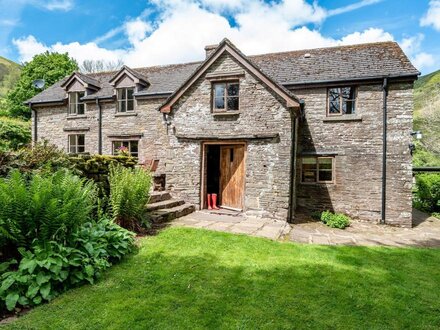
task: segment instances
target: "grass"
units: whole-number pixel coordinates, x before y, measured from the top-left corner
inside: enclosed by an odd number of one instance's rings
[[[50,303],[37,308],[15,321],[5,326],[5,329],[213,329],[299,329],[303,328],[326,329],[400,329],[407,328],[434,329],[440,327],[440,249],[341,247],[309,245],[275,242],[263,239],[194,229],[170,228],[156,236],[142,239],[139,252],[108,271],[96,285],[81,287],[62,295]]]

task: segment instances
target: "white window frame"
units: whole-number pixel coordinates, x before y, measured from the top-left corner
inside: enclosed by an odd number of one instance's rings
[[[68,95],[69,102],[68,103],[68,115],[70,116],[85,115],[86,111],[86,105],[84,102],[80,101],[80,98],[86,96],[86,91],[81,91],[83,92],[69,92]],[[83,113],[79,113],[78,114],[80,105],[83,105]],[[75,98],[74,102],[71,98]],[[85,94],[81,97],[80,94]],[[73,109],[75,111],[72,111],[72,107]]]
[[[130,156],[139,158],[138,157],[139,155],[139,140],[131,139],[133,140],[116,140],[112,141],[112,153],[113,155],[117,155],[116,146],[115,148],[115,143],[121,143],[121,147],[124,143],[127,144],[128,144],[128,151],[130,155]],[[136,141],[138,150],[134,156],[132,153],[132,143]]]
[[[85,149],[86,143],[85,138],[85,134],[69,134],[67,143],[68,145],[67,147],[69,155],[70,154],[82,154],[86,152]],[[83,136],[84,142],[84,144],[79,144],[79,137],[82,136]],[[74,144],[71,144],[71,137],[74,137]],[[79,151],[80,146],[81,147],[83,148],[83,151]],[[73,151],[72,152],[72,147],[75,150]]]
[[[133,87],[126,87],[122,88],[117,88],[116,90],[117,104],[117,112],[120,113],[132,112],[136,110],[135,96],[134,98],[135,88]],[[128,93],[129,89],[133,91],[132,96],[132,98],[128,98]],[[133,107],[133,109],[128,109],[129,100],[130,101],[132,101]],[[125,108],[122,112],[122,104],[125,104]],[[125,98],[120,97],[125,91]]]

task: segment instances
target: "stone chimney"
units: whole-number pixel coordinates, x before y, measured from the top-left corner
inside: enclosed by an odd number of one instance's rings
[[[218,46],[218,44],[213,44],[215,45],[209,45],[205,46],[206,58],[208,58],[215,50]]]

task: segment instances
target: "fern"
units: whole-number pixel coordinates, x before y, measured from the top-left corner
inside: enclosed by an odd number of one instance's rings
[[[80,178],[65,170],[61,170],[52,174],[43,175],[35,174],[27,181],[25,175],[13,170],[9,178],[0,179],[0,250],[11,244],[17,247],[29,247],[35,238],[42,244],[49,241],[63,242],[82,224],[90,220],[97,203],[97,190],[95,184]]]
[[[110,187],[110,192],[109,201],[114,221],[123,227],[133,231],[140,231],[142,225],[148,225],[146,215],[146,205],[149,199],[149,193],[151,185],[151,177],[150,173],[140,168],[131,169],[123,167],[119,165],[111,165],[109,179]]]

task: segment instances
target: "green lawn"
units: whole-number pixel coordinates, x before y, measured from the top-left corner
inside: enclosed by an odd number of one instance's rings
[[[194,229],[170,228],[156,236],[142,239],[139,252],[108,271],[96,285],[82,287],[64,294],[50,303],[37,308],[4,328],[17,329],[204,329],[281,329],[304,328],[327,329],[355,328],[360,329],[432,329],[440,327],[440,250],[416,249],[316,246],[275,242],[262,239]]]

